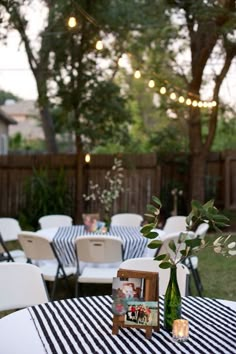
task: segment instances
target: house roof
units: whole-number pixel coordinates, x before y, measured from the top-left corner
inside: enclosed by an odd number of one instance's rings
[[[9,115],[0,108],[0,120],[4,121],[5,123],[9,125],[12,124],[17,124],[17,121],[15,120]]]
[[[39,112],[36,106],[36,102],[33,100],[21,100],[23,101],[12,102],[3,106],[0,107],[8,114],[12,116],[24,115],[25,116],[38,116],[39,114]]]

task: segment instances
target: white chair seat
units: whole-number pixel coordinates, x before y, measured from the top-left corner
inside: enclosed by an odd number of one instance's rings
[[[107,284],[105,283],[111,284],[113,280],[113,277],[116,277],[117,275],[118,268],[95,268],[85,267],[82,274],[79,276],[78,281],[81,283],[102,283]]]
[[[46,262],[42,265],[40,265],[40,268],[44,278],[47,281],[55,281],[55,276],[57,268],[57,265],[50,262],[46,263]],[[69,276],[75,274],[76,270],[76,268],[74,267],[64,267],[64,270],[67,276]],[[58,277],[59,279],[63,277],[63,276],[60,272]]]

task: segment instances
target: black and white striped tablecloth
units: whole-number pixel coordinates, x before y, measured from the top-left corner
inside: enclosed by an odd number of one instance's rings
[[[183,343],[178,343],[173,341],[170,333],[166,332],[162,327],[163,321],[163,297],[160,297],[160,331],[152,333],[152,339],[146,339],[144,330],[131,328],[121,328],[118,335],[112,335],[112,317],[111,306],[112,300],[110,296],[97,296],[51,302],[30,308],[29,311],[41,340],[46,354],[92,354],[96,353],[111,354],[137,354],[141,353],[156,354],[163,353],[167,354],[171,353],[200,354],[236,354],[236,312],[227,307],[214,299],[189,297],[183,298],[182,305],[182,317],[189,320],[190,334],[189,340]]]
[[[59,254],[61,260],[64,265],[75,265],[76,258],[74,244],[75,240],[78,236],[87,235],[97,235],[97,234],[86,232],[83,225],[74,225],[72,226],[64,227],[60,227],[53,238],[53,243],[54,243]],[[140,257],[143,255],[145,248],[149,240],[143,236],[140,232],[140,227],[115,226],[111,226],[109,232],[103,235],[117,236],[121,238],[123,242],[124,260],[131,258],[135,258]]]

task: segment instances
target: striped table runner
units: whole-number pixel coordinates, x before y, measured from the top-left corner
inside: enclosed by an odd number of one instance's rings
[[[53,243],[55,244],[56,248],[61,260],[64,265],[75,265],[76,261],[76,258],[74,246],[75,239],[79,236],[86,235],[97,235],[92,233],[86,232],[83,225],[73,225],[75,226],[64,227],[60,227],[56,233],[53,239]],[[115,226],[111,226],[109,232],[103,235],[117,236],[121,238],[123,242],[124,256],[124,260],[131,258],[141,257],[143,254],[148,241],[149,240],[141,235],[140,231],[140,227]]]
[[[160,314],[161,328],[159,332],[153,332],[151,340],[146,339],[143,329],[125,328],[120,329],[118,335],[112,335],[112,315],[111,308],[112,300],[111,296],[96,296],[76,299],[71,299],[52,302],[32,307],[28,309],[36,327],[46,353],[49,354],[92,354],[96,353],[111,354],[137,354],[141,353],[156,354],[163,353],[168,354],[172,353],[199,354],[236,354],[236,312],[227,307],[216,300],[205,298],[189,297],[183,298],[182,317],[189,320],[190,330],[190,336],[189,340],[183,343],[179,343],[173,342],[171,335],[162,329],[163,319],[163,297],[160,297]]]

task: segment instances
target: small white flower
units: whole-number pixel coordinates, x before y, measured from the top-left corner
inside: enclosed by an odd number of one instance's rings
[[[228,248],[231,249],[235,247],[236,246],[236,242],[232,242],[228,244]]]
[[[228,251],[228,254],[234,256],[236,255],[236,250],[232,250]]]

